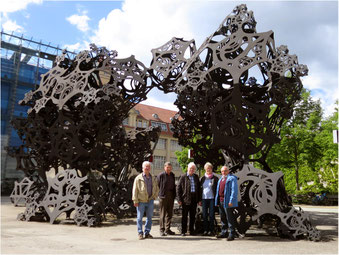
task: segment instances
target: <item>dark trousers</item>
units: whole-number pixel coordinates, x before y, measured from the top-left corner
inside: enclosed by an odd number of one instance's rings
[[[174,199],[174,195],[173,192],[166,192],[164,198],[160,198],[159,200],[160,212],[160,231],[163,232],[168,231],[170,230],[171,222],[173,214]]]
[[[224,202],[220,202],[219,208],[219,212],[221,224],[221,234],[225,235],[228,231],[228,224],[227,220],[226,211],[224,207]]]
[[[192,195],[191,203],[190,205],[182,204],[182,233],[186,233],[187,231],[187,223],[188,213],[189,215],[190,220],[189,223],[189,232],[192,233],[194,232],[195,216],[196,216],[197,202],[193,197],[196,197]]]
[[[203,220],[203,224],[204,232],[208,232],[209,231],[214,232],[214,222],[215,218],[214,209],[214,199],[202,199],[202,206]]]
[[[229,235],[234,237],[235,235],[235,220],[233,212],[234,208],[225,208],[224,206],[224,202],[220,202],[219,211],[221,222],[221,234],[226,234],[228,231],[229,229]]]

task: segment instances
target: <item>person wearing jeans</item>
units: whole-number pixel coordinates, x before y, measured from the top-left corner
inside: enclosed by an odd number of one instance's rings
[[[145,238],[152,238],[150,234],[151,229],[152,225],[152,221],[154,206],[154,200],[150,200],[150,201],[146,203],[140,202],[138,203],[137,212],[137,224],[138,234],[140,235],[140,239],[141,239],[141,235],[143,235],[143,216],[146,211],[145,233]]]
[[[206,236],[213,236],[214,234],[214,228],[215,214],[214,209],[215,203],[214,201],[216,192],[217,184],[219,179],[213,173],[213,167],[211,163],[207,162],[204,167],[204,168],[206,172],[204,176],[200,178],[200,186],[202,202],[203,224],[203,231],[204,229],[203,235]]]
[[[238,198],[237,200],[238,192],[237,177],[230,173],[228,167],[224,166],[221,169],[222,176],[219,181],[217,187],[215,201],[215,205],[219,207],[219,211],[221,222],[222,227],[221,232],[216,238],[227,238],[228,242],[234,240],[235,236],[235,224],[236,224],[233,212],[233,209],[238,206]]]
[[[145,160],[142,165],[143,172],[136,177],[133,184],[132,199],[137,210],[137,227],[139,240],[146,238],[154,238],[150,233],[152,225],[152,221],[154,206],[154,199],[156,199],[158,195],[159,191],[158,183],[156,178],[150,174],[151,167],[151,163]],[[145,230],[143,233],[143,227],[142,220],[145,212],[146,212],[146,217]]]

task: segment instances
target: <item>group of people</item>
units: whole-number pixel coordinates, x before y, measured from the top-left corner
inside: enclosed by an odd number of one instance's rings
[[[151,175],[151,162],[145,161],[142,165],[142,173],[137,176],[134,181],[132,199],[137,211],[137,221],[138,237],[140,240],[146,238],[154,238],[150,233],[152,225],[152,221],[154,206],[154,200],[159,197],[160,217],[160,236],[176,235],[170,228],[173,214],[174,200],[177,199],[179,205],[182,206],[181,231],[181,236],[186,236],[187,232],[187,224],[189,227],[189,235],[196,235],[195,226],[196,209],[198,204],[202,206],[203,222],[203,236],[212,236],[216,235],[217,238],[227,238],[228,242],[234,240],[235,236],[235,220],[232,209],[238,206],[238,192],[237,177],[231,174],[227,166],[222,166],[221,171],[222,175],[220,179],[213,173],[213,167],[211,163],[207,162],[204,167],[206,173],[200,179],[195,172],[197,168],[193,162],[189,163],[187,169],[187,173],[182,175],[179,180],[177,186],[175,183],[175,176],[172,170],[172,166],[170,162],[164,163],[164,171],[156,177]],[[221,231],[217,236],[215,230],[215,208],[218,208],[221,222]],[[144,231],[142,221],[145,211],[146,213],[146,219]],[[189,215],[189,225],[187,221]]]

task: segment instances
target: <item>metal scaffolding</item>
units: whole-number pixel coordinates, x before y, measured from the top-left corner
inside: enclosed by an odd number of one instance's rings
[[[42,40],[39,41],[32,38],[28,39],[22,35],[1,31],[1,120],[1,176],[2,184],[6,185],[6,180],[12,183],[14,178],[15,179],[23,175],[16,171],[16,166],[15,159],[8,157],[5,147],[16,143],[16,138],[10,123],[13,118],[20,115],[25,116],[27,109],[18,105],[18,101],[23,99],[23,94],[31,90],[35,90],[39,86],[40,80],[40,75],[48,71],[53,65],[55,58],[63,52],[59,45],[55,46],[50,43],[43,43]],[[67,56],[72,59],[77,53],[66,50]]]

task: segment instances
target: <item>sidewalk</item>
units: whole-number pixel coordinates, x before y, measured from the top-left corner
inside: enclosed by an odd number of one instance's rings
[[[16,220],[16,216],[24,211],[24,207],[14,207],[9,201],[8,197],[2,197],[1,212],[1,254],[136,254],[213,254],[284,254],[338,254],[338,207],[312,206],[301,206],[304,211],[310,212],[313,224],[320,230],[324,241],[314,242],[306,240],[293,241],[269,235],[263,230],[254,228],[249,230],[244,238],[228,242],[224,239],[219,240],[214,237],[196,236],[190,236],[182,237],[178,235],[173,236],[159,237],[159,216],[154,216],[152,234],[155,239],[137,240],[136,219],[125,219],[112,222],[105,222],[101,227],[89,228],[85,226],[79,227],[70,222],[66,222],[54,225],[44,222],[22,222]],[[180,221],[180,217],[175,217],[174,224]],[[177,232],[176,227],[171,228]]]

